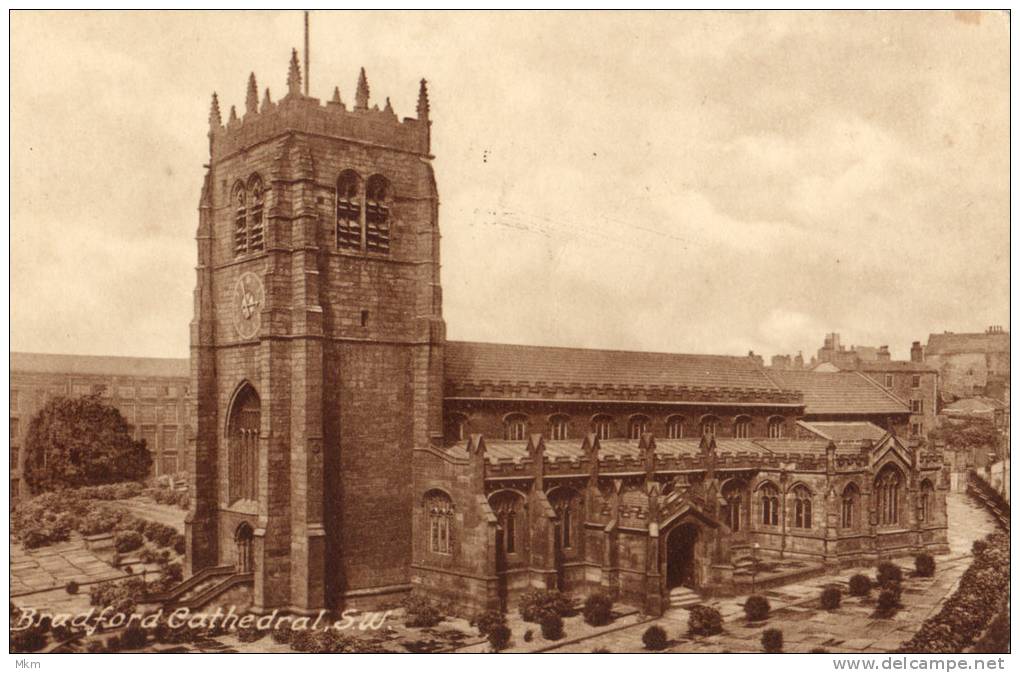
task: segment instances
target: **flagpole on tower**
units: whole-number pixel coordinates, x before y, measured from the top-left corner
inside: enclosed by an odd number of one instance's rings
[[[304,78],[305,96],[309,96],[310,77],[309,62],[309,11],[305,9],[304,14],[304,63],[305,69]]]

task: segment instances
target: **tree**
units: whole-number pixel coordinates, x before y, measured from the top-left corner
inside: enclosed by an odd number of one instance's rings
[[[31,420],[25,442],[26,454],[24,468],[25,480],[34,492],[144,479],[148,474],[153,460],[144,440],[137,441],[132,438],[126,421],[117,409],[103,402],[97,394],[76,398],[57,397],[50,400]]]
[[[973,456],[975,452],[992,453],[998,453],[1002,442],[1000,432],[994,426],[991,420],[977,417],[949,418],[930,432],[928,439],[931,444],[944,443],[947,449],[954,450],[968,450]]]

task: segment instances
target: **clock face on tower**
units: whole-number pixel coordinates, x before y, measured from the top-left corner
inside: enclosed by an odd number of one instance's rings
[[[233,306],[235,327],[239,336],[244,339],[249,339],[257,335],[260,325],[261,311],[264,300],[264,291],[262,283],[258,276],[251,272],[245,272],[238,279],[235,286],[233,298]]]

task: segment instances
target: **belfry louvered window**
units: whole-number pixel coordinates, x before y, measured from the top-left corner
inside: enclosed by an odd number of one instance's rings
[[[247,187],[241,180],[237,182],[232,193],[232,203],[234,211],[234,234],[233,243],[235,256],[263,250],[265,246],[264,206],[265,192],[261,178],[257,175],[253,175],[249,179]]]
[[[373,252],[388,252],[390,244],[390,213],[387,204],[388,190],[388,184],[385,178],[380,175],[374,175],[369,178],[366,187],[366,250]]]
[[[340,176],[337,183],[336,200],[336,242],[338,248],[351,249],[361,249],[361,215],[360,192],[360,178],[352,171],[345,171]]]

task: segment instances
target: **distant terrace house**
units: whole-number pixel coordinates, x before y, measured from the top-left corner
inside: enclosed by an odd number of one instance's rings
[[[144,439],[153,456],[153,474],[175,474],[184,469],[189,431],[188,403],[189,381],[189,359],[69,355],[14,352],[10,355],[10,486],[12,499],[28,494],[22,476],[25,438],[32,418],[49,400],[56,396],[77,397],[98,393],[107,403],[119,409],[131,426],[135,439]]]

